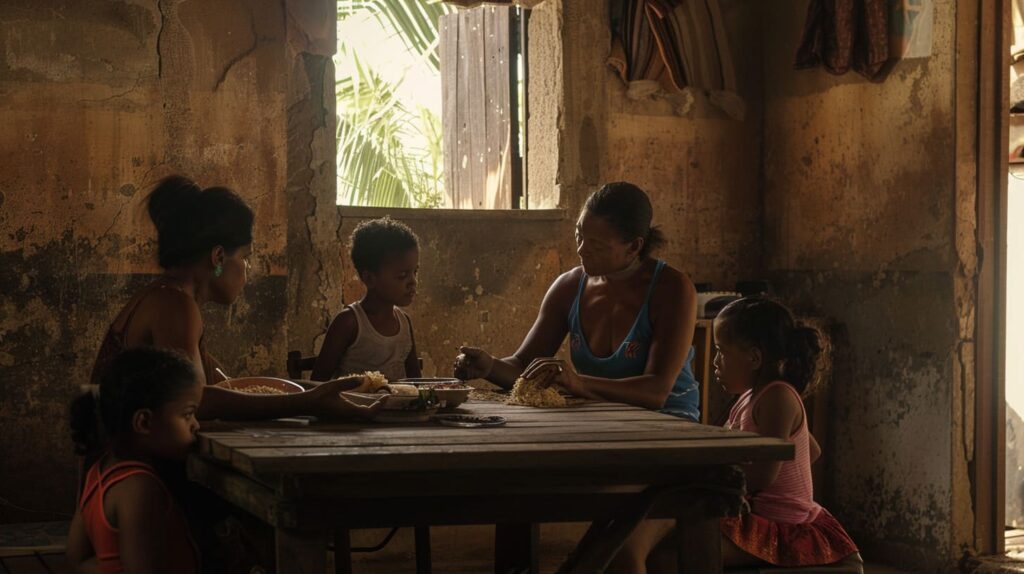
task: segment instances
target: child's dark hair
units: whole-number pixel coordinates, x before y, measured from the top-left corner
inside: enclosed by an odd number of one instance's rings
[[[638,237],[645,239],[639,257],[646,257],[666,242],[660,229],[651,226],[653,210],[649,197],[640,187],[627,182],[612,182],[605,185],[587,199],[584,208],[587,212],[601,217],[610,223],[620,234],[624,241],[632,241]]]
[[[358,272],[371,271],[377,271],[382,263],[389,258],[403,254],[419,247],[419,240],[415,233],[405,224],[385,216],[385,217],[362,222],[355,229],[350,236],[351,258],[354,266]]]
[[[125,351],[115,357],[101,378],[98,400],[93,393],[86,393],[72,402],[70,421],[72,437],[78,454],[93,454],[103,447],[106,439],[130,431],[131,417],[140,409],[156,409],[177,397],[197,381],[196,374],[192,361],[180,352],[152,347],[137,347]]]
[[[165,269],[198,261],[216,246],[221,246],[230,253],[238,248],[251,244],[254,215],[250,207],[233,191],[224,187],[213,187],[202,189],[194,181],[179,175],[172,175],[160,181],[148,195],[148,213],[157,230],[159,263]]]
[[[773,377],[779,375],[802,395],[813,389],[827,358],[827,341],[816,328],[798,323],[789,308],[768,298],[750,297],[734,301],[722,309],[717,318],[727,337],[761,349],[764,368],[782,363],[781,373],[772,373]]]

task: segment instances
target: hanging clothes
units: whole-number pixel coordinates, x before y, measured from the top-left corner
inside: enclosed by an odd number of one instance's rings
[[[796,55],[795,68],[800,69],[821,66],[831,73],[841,75],[852,69],[871,79],[878,78],[889,57],[888,19],[889,9],[888,0],[811,0],[808,10],[801,42]]]
[[[707,93],[711,102],[736,119],[742,119],[746,110],[743,101],[736,93],[735,70],[718,0],[612,0],[610,8],[613,41],[608,63],[628,86],[627,95],[640,99],[666,90],[666,98],[674,101],[684,114],[694,98],[690,92],[695,89]]]

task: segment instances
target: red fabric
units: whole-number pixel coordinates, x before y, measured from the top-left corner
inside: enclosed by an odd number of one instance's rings
[[[742,517],[721,519],[721,533],[744,551],[773,565],[787,567],[816,566],[837,562],[858,551],[855,544],[837,520],[822,507],[815,521],[801,524],[790,524],[771,521],[755,514],[748,514]]]
[[[120,531],[109,523],[104,508],[104,498],[107,490],[128,477],[141,474],[148,475],[163,483],[152,467],[137,461],[120,462],[100,471],[101,460],[92,466],[87,474],[80,502],[80,509],[87,534],[96,556],[99,574],[121,574],[124,569],[120,559]],[[185,574],[198,572],[197,554],[189,534],[188,527],[183,515],[167,489],[163,487],[166,498],[166,513],[152,518],[163,522],[169,562],[168,571]]]

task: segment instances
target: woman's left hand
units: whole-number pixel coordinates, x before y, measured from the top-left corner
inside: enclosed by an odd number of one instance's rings
[[[561,359],[550,357],[534,359],[521,374],[522,378],[532,380],[539,378],[546,379],[548,385],[554,384],[560,386],[574,396],[591,399],[599,398],[586,390],[582,380],[571,364]]]

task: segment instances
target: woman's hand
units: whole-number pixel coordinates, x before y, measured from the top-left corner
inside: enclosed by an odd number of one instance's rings
[[[369,420],[375,417],[384,405],[387,397],[383,395],[371,404],[365,406],[354,404],[340,394],[344,391],[348,391],[359,388],[364,382],[364,377],[359,375],[332,380],[322,384],[304,394],[310,402],[310,412],[317,416],[328,418],[359,419]]]
[[[460,353],[456,358],[454,364],[454,371],[456,377],[463,380],[478,379],[485,379],[491,374],[496,359],[484,350],[477,348],[464,346],[460,348]]]
[[[542,386],[558,385],[574,396],[590,399],[596,399],[600,398],[586,390],[582,380],[571,364],[561,359],[551,357],[534,359],[523,372],[521,377],[530,380],[543,380]]]

